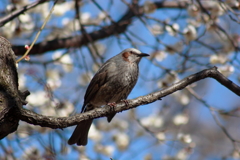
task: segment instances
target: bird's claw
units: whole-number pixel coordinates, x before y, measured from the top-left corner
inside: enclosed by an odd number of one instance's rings
[[[129,104],[128,100],[124,99],[120,100],[125,103],[126,106],[129,106]]]
[[[110,109],[114,110],[114,107],[116,107],[116,103],[114,102],[110,103],[107,103],[107,104],[110,108]]]

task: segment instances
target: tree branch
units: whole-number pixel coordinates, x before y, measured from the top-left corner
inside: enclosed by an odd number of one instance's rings
[[[4,26],[6,23],[12,20],[22,14],[25,14],[23,13],[27,11],[32,8],[33,8],[42,3],[49,1],[50,0],[40,0],[36,2],[34,2],[31,4],[27,5],[20,9],[16,10],[8,15],[0,19],[0,27]]]
[[[193,83],[198,81],[209,77],[213,78],[237,95],[240,96],[240,87],[235,84],[230,80],[225,77],[218,71],[216,67],[212,67],[214,68],[207,69],[197,73],[189,76],[167,88],[163,89],[163,90],[139,97],[135,99],[128,100],[129,105],[127,105],[123,102],[117,104],[113,111],[112,107],[107,106],[100,108],[98,108],[88,112],[69,117],[55,117],[40,115],[28,110],[21,108],[16,112],[14,112],[17,117],[21,120],[31,124],[38,125],[55,129],[58,128],[65,128],[77,124],[81,121],[91,119],[107,116],[108,114],[121,112],[127,110],[138,107],[138,106],[147,104],[152,103],[158,100],[160,100],[164,97],[184,88]]]
[[[45,41],[35,44],[30,53],[28,53],[32,55],[43,54],[44,52],[53,51],[59,49],[69,48],[72,47],[74,48],[81,47],[90,43],[89,38],[91,39],[91,42],[93,42],[118,34],[124,33],[134,17],[138,16],[142,16],[144,14],[143,7],[144,6],[141,6],[137,8],[132,7],[114,24],[113,24],[106,26],[99,30],[94,31],[90,33],[89,34],[88,39],[85,35],[73,36],[69,37],[60,39],[56,39],[49,41]],[[185,9],[187,8],[189,4],[185,2],[165,1],[161,2],[155,2],[154,5],[155,3],[157,9],[163,8],[174,9]],[[18,55],[22,55],[26,52],[25,51],[24,45],[17,45],[12,47],[15,54]],[[230,6],[234,9],[239,9],[235,6]],[[202,5],[206,8],[207,10],[207,6]]]

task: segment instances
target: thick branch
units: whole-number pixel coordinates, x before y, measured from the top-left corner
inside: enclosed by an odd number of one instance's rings
[[[130,100],[128,100],[129,104],[127,106],[124,102],[117,104],[113,111],[111,107],[106,106],[102,108],[98,108],[88,112],[69,117],[52,117],[40,115],[28,110],[24,109],[20,109],[19,112],[15,112],[17,117],[22,120],[30,124],[39,125],[43,127],[58,128],[66,128],[66,127],[78,124],[80,121],[97,118],[106,116],[111,113],[117,113],[126,110],[138,107],[138,106],[147,104],[152,103],[158,100],[179,90],[183,89],[189,85],[202,79],[210,77],[216,79],[220,83],[237,95],[240,96],[240,87],[235,84],[231,81],[225,77],[218,71],[216,67],[212,67],[214,68],[204,70],[188,77],[160,91],[156,92]]]
[[[11,48],[11,45],[8,40],[0,36],[0,139],[11,133],[17,129],[18,123],[19,120],[15,117],[14,116],[13,112],[14,108],[17,108],[22,107],[22,98],[23,97],[19,96],[20,91],[18,91],[18,79],[16,67],[15,56]]]

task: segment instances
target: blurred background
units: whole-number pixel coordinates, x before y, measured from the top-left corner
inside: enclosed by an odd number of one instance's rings
[[[175,0],[170,1],[120,0],[60,0],[56,1],[50,0],[0,0],[0,35],[6,38],[12,43],[12,47],[18,59],[25,53],[26,49],[25,45],[30,45],[53,7],[53,11],[49,20],[42,31],[29,55],[18,64],[19,84],[20,90],[28,90],[32,93],[27,98],[28,104],[23,107],[43,115],[58,117],[70,116],[80,112],[85,92],[90,80],[104,62],[124,49],[133,47],[151,55],[146,59],[145,57],[140,63],[140,74],[138,82],[128,98],[130,99],[145,95],[162,89],[190,75],[205,69],[217,66],[220,72],[236,84],[240,85],[240,58],[239,54],[240,30],[239,2],[235,0]],[[165,160],[240,159],[240,111],[239,97],[213,79],[208,78],[193,84],[184,89],[166,97],[159,101],[117,114],[111,123],[107,123],[106,118],[95,119],[89,133],[89,144],[85,147],[71,146],[66,143],[76,126],[60,130],[31,125],[21,121],[18,130],[0,141],[0,159],[12,160],[10,159],[69,159],[90,160],[97,159],[136,160],[140,159],[149,160]],[[15,12],[36,2],[35,6],[12,19],[5,19]]]

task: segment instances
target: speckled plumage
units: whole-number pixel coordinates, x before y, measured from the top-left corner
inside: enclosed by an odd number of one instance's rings
[[[84,102],[81,113],[91,110],[97,107],[100,107],[109,103],[113,103],[113,102],[117,103],[126,98],[130,93],[135,85],[137,81],[139,72],[138,65],[140,61],[143,56],[149,56],[146,54],[142,53],[138,50],[133,48],[129,48],[124,50],[120,53],[107,61],[102,65],[91,81],[86,91],[84,98]],[[88,132],[91,126],[92,120],[86,120],[88,121],[83,121],[78,124],[71,137],[68,142],[70,145],[76,143],[79,145],[86,145],[87,143]],[[111,121],[115,114],[107,115],[108,122]]]

